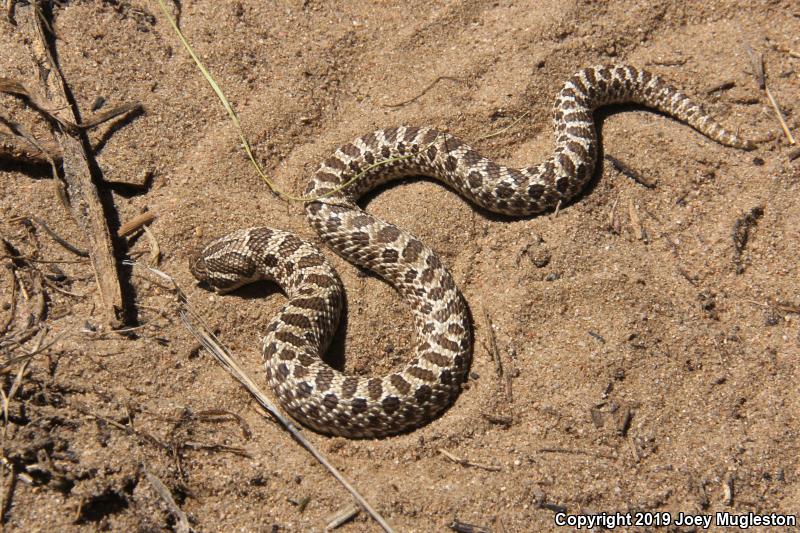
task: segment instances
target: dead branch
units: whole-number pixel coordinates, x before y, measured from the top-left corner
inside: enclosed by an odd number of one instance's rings
[[[104,210],[91,175],[90,159],[79,136],[65,127],[62,120],[53,128],[55,136],[62,148],[64,177],[72,213],[85,235],[94,269],[106,322],[113,327],[118,327],[122,321],[123,305],[122,294],[110,232],[106,222]],[[68,99],[68,85],[52,53],[45,23],[36,11],[41,9],[37,1],[31,6],[19,12],[32,33],[29,37],[33,45],[35,63],[39,65],[40,83],[43,91],[50,99],[50,109],[58,109],[67,116],[65,120],[74,124],[79,124],[77,111]]]

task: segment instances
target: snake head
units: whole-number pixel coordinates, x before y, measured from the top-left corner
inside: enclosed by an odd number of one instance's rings
[[[260,278],[254,261],[248,254],[241,251],[241,241],[235,233],[211,242],[199,251],[192,254],[189,260],[189,267],[190,271],[200,284],[213,289],[220,294],[230,292],[244,285]]]
[[[208,267],[201,251],[197,251],[190,256],[189,261],[189,269],[192,274],[200,284],[211,285],[210,280],[211,275],[210,275]]]

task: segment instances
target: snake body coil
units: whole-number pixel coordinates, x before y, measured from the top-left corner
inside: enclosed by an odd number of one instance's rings
[[[484,209],[511,215],[532,215],[552,209],[578,194],[593,174],[599,149],[592,113],[598,107],[613,103],[636,103],[662,111],[721,144],[749,150],[753,145],[720,127],[702,108],[657,76],[627,65],[587,67],[566,81],[555,102],[553,119],[556,139],[554,155],[536,166],[518,169],[506,167],[484,157],[452,135],[426,127],[403,126],[371,133],[339,148],[319,166],[305,193],[321,199],[306,203],[307,217],[324,242],[349,262],[377,273],[396,288],[413,310],[416,335],[414,358],[403,370],[381,378],[348,376],[330,367],[320,359],[337,327],[344,294],[339,278],[317,248],[288,233],[267,228],[252,228],[238,231],[213,241],[190,263],[193,275],[224,292],[263,277],[279,283],[289,300],[268,326],[263,348],[268,381],[283,407],[299,421],[321,432],[349,437],[381,437],[414,428],[437,416],[457,397],[469,367],[472,349],[466,305],[450,274],[432,250],[408,233],[361,210],[356,201],[367,192],[395,178],[417,175],[433,176]]]

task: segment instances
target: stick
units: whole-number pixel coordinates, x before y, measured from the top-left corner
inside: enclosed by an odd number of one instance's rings
[[[764,66],[763,54],[757,53],[745,42],[745,49],[750,57],[759,88],[765,92],[775,113],[787,139],[790,145],[795,145],[796,142],[787,125],[784,116],[770,90],[766,83],[766,78]]]
[[[89,161],[89,154],[85,153],[80,138],[72,136],[60,123],[54,129],[55,136],[62,148],[64,176],[73,216],[83,231],[89,244],[89,251],[97,282],[105,320],[111,327],[118,327],[122,321],[123,303],[122,294],[110,232],[107,226],[103,207],[92,179]],[[39,66],[40,80],[44,93],[50,95],[52,109],[58,109],[67,114],[67,120],[75,124],[79,123],[77,110],[70,102],[66,80],[55,61],[48,42],[47,31],[41,18],[35,12],[42,9],[37,1],[21,11],[33,33],[30,37],[34,45],[35,63]]]
[[[151,211],[146,211],[136,216],[120,226],[116,234],[120,237],[124,237],[131,234],[139,228],[148,224],[153,221],[157,216]]]

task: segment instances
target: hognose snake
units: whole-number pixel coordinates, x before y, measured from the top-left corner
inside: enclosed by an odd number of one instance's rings
[[[654,108],[690,125],[699,132],[724,145],[750,150],[752,144],[725,130],[701,108],[675,88],[649,72],[625,65],[595,66],[580,70],[565,83],[555,102],[553,119],[556,139],[554,155],[536,166],[519,169],[504,167],[484,157],[452,135],[426,127],[403,126],[371,133],[338,148],[319,168],[305,191],[311,198],[329,193],[363,171],[359,179],[341,190],[306,205],[307,217],[324,242],[349,262],[372,271],[388,281],[411,306],[417,336],[414,359],[401,371],[378,378],[348,376],[328,366],[321,358],[338,326],[344,292],[338,275],[316,247],[285,231],[260,227],[236,231],[212,242],[190,261],[191,273],[223,293],[258,279],[273,279],[285,291],[288,301],[268,326],[262,347],[268,382],[283,407],[297,420],[321,432],[349,437],[380,437],[415,428],[440,414],[458,395],[471,361],[471,332],[466,305],[450,274],[432,250],[408,233],[363,211],[356,202],[367,192],[388,181],[404,176],[423,175],[436,178],[479,206],[494,212],[512,215],[532,215],[553,209],[578,194],[593,174],[599,149],[592,113],[605,104],[631,102]]]

